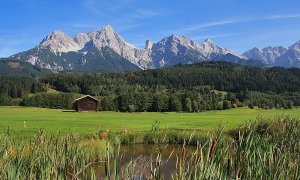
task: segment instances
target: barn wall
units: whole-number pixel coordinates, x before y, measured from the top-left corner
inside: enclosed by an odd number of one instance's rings
[[[77,101],[77,111],[81,112],[84,111],[98,111],[98,101],[96,101],[90,98],[84,98]]]

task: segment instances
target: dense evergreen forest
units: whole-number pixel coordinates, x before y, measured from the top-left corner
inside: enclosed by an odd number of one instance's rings
[[[300,69],[294,68],[289,69],[279,68],[262,68],[238,65],[226,62],[203,62],[203,63],[191,65],[179,65],[169,68],[121,73],[107,73],[103,74],[97,73],[90,74],[76,73],[65,73],[53,74],[39,79],[21,78],[13,77],[15,78],[4,77],[0,78],[0,93],[1,95],[0,104],[14,104],[15,98],[22,98],[18,101],[21,105],[57,108],[72,108],[72,101],[81,94],[89,94],[95,96],[101,100],[99,110],[110,111],[134,112],[135,111],[179,111],[194,112],[220,109],[226,109],[244,106],[264,108],[290,108],[300,105]],[[49,93],[49,89],[54,89],[59,92]]]
[[[29,94],[33,94],[41,92],[44,90],[43,84],[39,82],[35,79],[28,77],[16,77],[4,76],[0,76],[0,105],[19,105],[23,98],[29,95]]]

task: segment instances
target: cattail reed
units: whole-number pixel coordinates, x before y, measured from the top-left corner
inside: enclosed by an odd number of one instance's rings
[[[213,154],[214,154],[217,143],[214,139],[212,142],[212,144],[210,150],[209,157],[212,158]]]
[[[300,179],[300,166],[299,161],[300,153],[300,122],[298,119],[289,117],[282,117],[284,118],[254,122],[248,126],[243,126],[237,129],[234,129],[232,134],[228,133],[226,138],[221,137],[217,140],[210,140],[209,136],[204,138],[197,134],[191,138],[190,134],[183,132],[165,132],[161,131],[153,133],[144,133],[144,138],[137,142],[160,143],[183,143],[181,151],[181,156],[176,154],[176,168],[171,176],[176,180],[191,179],[293,179],[297,180]],[[90,164],[99,161],[105,161],[103,165],[106,169],[102,179],[138,179],[140,176],[143,179],[164,179],[163,168],[165,163],[163,153],[156,157],[150,156],[150,166],[148,170],[140,170],[136,165],[136,160],[131,160],[125,167],[121,167],[119,160],[122,156],[117,148],[112,146],[111,139],[113,134],[106,131],[101,138],[101,134],[96,138],[81,137],[71,134],[64,136],[47,136],[45,132],[41,130],[36,136],[26,140],[14,138],[11,129],[9,134],[4,133],[0,135],[0,179],[39,179],[100,179],[100,177],[96,177],[96,169],[92,169],[90,176],[86,171]],[[188,140],[189,144],[198,144],[197,149],[191,156],[186,152],[188,148],[184,140]],[[135,136],[131,136],[135,132],[125,133],[120,132],[119,140],[123,135],[127,137],[136,137],[142,134],[142,132],[136,133]],[[285,127],[285,131],[277,131],[278,127]],[[164,141],[161,141],[162,137],[166,137]],[[116,144],[120,141],[115,140]]]
[[[228,157],[227,164],[227,174],[230,175],[231,173],[231,159],[232,158]]]
[[[184,166],[186,157],[186,147],[185,142],[183,145],[181,157],[182,158],[181,161],[181,165]]]

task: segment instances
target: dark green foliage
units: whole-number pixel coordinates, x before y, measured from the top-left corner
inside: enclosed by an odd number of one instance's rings
[[[51,71],[49,70],[38,67],[26,62],[15,60],[8,60],[0,59],[0,75],[3,76],[13,76],[32,77],[36,77],[45,76],[51,73]]]
[[[159,112],[169,111],[168,110],[168,96],[164,94],[157,94],[155,95],[154,95],[152,103],[152,111]]]
[[[180,100],[176,95],[172,95],[169,100],[169,110],[172,111],[177,112],[182,111],[182,104]]]
[[[145,92],[141,93],[136,94],[137,101],[136,102],[136,107],[137,107],[136,111],[143,112],[145,112],[149,110],[151,106],[152,100],[152,98],[150,94]]]
[[[12,105],[12,99],[10,97],[6,96],[0,96],[0,105],[3,106],[8,106]]]
[[[298,96],[296,92],[300,91],[300,69],[269,68],[263,69],[255,67],[243,66],[235,64],[223,62],[204,62],[200,64],[188,65],[181,65],[171,68],[165,68],[153,70],[149,70],[140,72],[118,73],[100,74],[65,74],[53,75],[41,81],[48,83],[56,89],[60,91],[69,92],[77,92],[99,96],[106,96],[112,93],[117,95],[123,93],[134,92],[169,93],[173,94],[181,90],[196,91],[203,95],[208,93],[196,88],[207,86],[213,89],[229,92],[226,99],[234,104],[240,104],[238,102],[249,98],[247,97],[250,91],[254,92],[269,93],[270,92],[283,94],[284,97],[287,92],[293,93]],[[193,103],[196,110],[197,108],[196,103],[201,101],[198,99]],[[293,105],[299,105],[299,100],[293,101]],[[218,106],[213,101],[212,106]],[[198,107],[203,106],[198,103]],[[182,103],[183,97],[180,97]],[[195,99],[191,98],[192,102]],[[258,104],[254,102],[255,106]]]
[[[248,103],[248,107],[251,109],[254,109],[254,105],[251,103],[249,105]]]
[[[183,104],[183,110],[187,112],[192,112],[192,102],[190,98],[185,98]]]
[[[182,111],[185,104],[184,111],[193,112],[215,109],[218,107],[218,103],[222,102],[224,98],[220,93],[214,91],[208,86],[197,86],[183,90],[181,90],[174,88],[168,89],[166,85],[160,84],[156,85],[139,83],[132,84],[128,82],[126,76],[131,76],[134,72],[130,72],[125,74],[121,73],[101,74],[66,74],[52,75],[47,78],[43,78],[41,81],[60,91],[67,92],[72,92],[73,87],[77,87],[74,89],[80,89],[79,93],[104,97],[100,109],[105,110],[118,110],[123,112],[134,111],[144,112],[149,111],[161,112],[168,111]],[[191,99],[189,101],[185,98]],[[73,93],[77,93],[77,90]]]
[[[247,92],[247,93],[244,98],[245,100],[250,101],[250,104],[256,106],[257,106],[260,108],[268,109],[275,108],[282,108],[286,109],[291,108],[295,105],[299,106],[300,100],[300,92],[289,92],[279,93],[269,92],[265,93],[259,92],[254,92],[250,91],[252,92]]]
[[[39,93],[32,96],[24,98],[22,104],[22,105],[27,106],[41,107],[45,108],[62,109],[74,109],[73,104],[74,106],[75,99],[79,97],[80,96],[72,93]]]
[[[8,99],[14,99],[26,97],[28,94],[32,93],[36,93],[44,91],[42,83],[39,82],[35,79],[28,77],[18,77],[0,76],[0,96],[2,99],[1,103],[5,101],[8,102]],[[12,103],[2,103],[2,105],[7,105]]]
[[[135,72],[121,73],[108,73],[104,74],[94,73],[64,73],[54,74],[35,80],[33,84],[25,80],[26,88],[20,88],[14,85],[18,81],[23,82],[22,78],[9,79],[0,84],[0,94],[13,98],[22,98],[31,93],[41,92],[41,84],[45,84],[46,87],[50,87],[58,91],[68,93],[87,94],[101,98],[99,110],[130,112],[136,111],[140,112],[151,111],[159,112],[172,111],[177,111],[195,112],[211,110],[219,110],[246,106],[250,104],[266,109],[273,108],[291,108],[294,106],[300,106],[300,69],[294,69],[274,68],[264,69],[253,67],[243,66],[235,64],[223,62],[204,62],[200,64],[190,65],[179,65],[175,67]],[[112,56],[108,48],[106,56]],[[32,86],[29,91],[28,86]],[[7,83],[9,85],[1,85]],[[102,55],[106,50],[103,50]]]
[[[223,109],[225,110],[226,109],[230,109],[231,107],[230,102],[226,100],[224,100],[223,103]]]
[[[100,109],[98,110],[105,111],[113,111],[114,109],[113,103],[114,105],[114,103],[112,98],[108,96],[103,96],[105,97],[101,97],[100,100]]]
[[[300,69],[295,69],[273,68],[263,69],[254,67],[242,66],[234,64],[222,62],[209,62],[201,64],[178,66],[174,68],[146,71],[139,76],[135,75],[134,78],[128,77],[129,81],[132,82],[146,84],[163,84],[167,86],[167,88],[171,87],[180,89],[190,87],[208,85],[215,89],[230,92],[238,93],[242,91],[258,91],[262,92],[273,91],[273,92],[296,91],[300,91]]]

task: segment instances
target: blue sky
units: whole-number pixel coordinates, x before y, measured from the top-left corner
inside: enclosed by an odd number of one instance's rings
[[[54,30],[61,30],[72,36],[77,33],[99,30],[104,26],[110,24],[128,42],[140,47],[144,47],[145,41],[149,39],[155,42],[171,34],[184,35],[200,43],[207,38],[213,39],[218,45],[227,47],[239,53],[254,47],[276,46],[281,45],[288,46],[300,40],[300,0],[294,0],[184,0],[175,0],[171,1],[163,0],[74,0],[1,0],[0,7],[0,57],[6,57],[18,52],[32,48],[37,44],[50,32]]]

